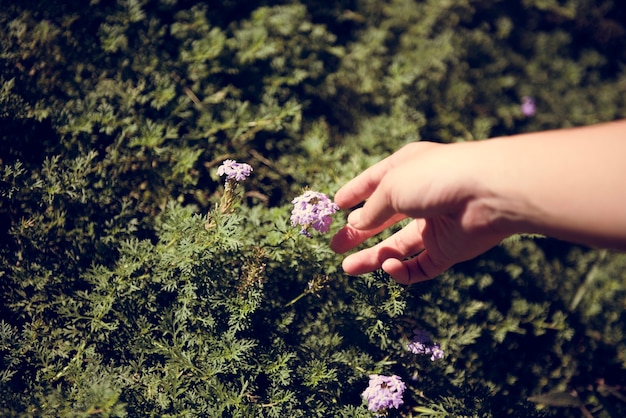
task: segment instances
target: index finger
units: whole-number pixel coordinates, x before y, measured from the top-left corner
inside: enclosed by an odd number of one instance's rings
[[[367,199],[377,188],[381,180],[389,170],[409,159],[418,152],[420,152],[435,144],[424,142],[417,142],[406,145],[396,152],[368,168],[360,174],[348,182],[337,191],[334,198],[335,203],[342,209],[347,209],[355,206]]]
[[[334,202],[342,209],[347,209],[356,206],[371,195],[378,185],[381,179],[388,170],[390,162],[389,163],[390,156],[377,163],[370,167],[348,182],[337,191],[334,197]]]

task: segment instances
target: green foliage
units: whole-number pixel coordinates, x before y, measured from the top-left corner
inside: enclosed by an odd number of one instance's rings
[[[595,123],[625,116],[626,17],[616,2],[583,0],[448,0],[213,2],[165,0],[94,0],[86,3],[21,1],[3,5],[0,12],[0,202],[0,413],[4,416],[101,416],[372,417],[360,396],[371,373],[398,374],[407,384],[403,406],[390,417],[621,416],[626,412],[625,256],[539,238],[515,237],[476,260],[458,266],[435,281],[404,289],[380,272],[356,278],[344,275],[325,235],[307,239],[289,225],[290,201],[306,187],[332,195],[346,180],[404,144],[421,138],[443,142],[472,140],[527,131]],[[228,157],[252,164],[253,174],[238,190],[227,210],[219,205],[226,192],[214,169]],[[406,350],[414,328],[428,330],[446,353],[437,363]],[[534,97],[538,114],[526,118],[519,109],[522,96]],[[343,214],[336,214],[331,233],[341,227]]]

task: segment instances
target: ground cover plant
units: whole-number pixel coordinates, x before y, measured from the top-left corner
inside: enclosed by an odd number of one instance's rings
[[[390,0],[280,1],[94,0],[81,2],[1,1],[0,64],[0,415],[12,417],[47,416],[370,417],[378,415],[405,417],[617,417],[626,415],[626,256],[538,237],[513,237],[480,258],[459,265],[432,282],[402,288],[382,272],[352,278],[341,271],[341,257],[328,248],[329,237],[345,222],[345,214],[332,205],[332,193],[362,170],[410,141],[471,141],[529,131],[591,124],[626,117],[626,13],[618,2],[607,0]]]

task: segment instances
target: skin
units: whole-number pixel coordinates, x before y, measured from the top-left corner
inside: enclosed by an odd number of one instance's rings
[[[406,218],[413,218],[409,224],[389,238],[347,256],[342,265],[345,272],[352,275],[364,274],[381,268],[402,284],[409,284],[434,278],[455,264],[476,257],[498,244],[502,239],[517,233],[536,233],[590,246],[626,250],[626,120],[585,127],[532,133],[481,141],[449,144],[419,142],[410,144],[366,170],[343,186],[335,195],[335,202],[343,209],[349,209],[365,201],[364,205],[348,214],[348,223],[332,239],[330,248],[339,253],[348,252],[385,229]]]

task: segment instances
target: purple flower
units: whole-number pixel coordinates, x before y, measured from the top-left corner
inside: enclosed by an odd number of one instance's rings
[[[522,99],[521,110],[522,114],[527,117],[531,117],[535,115],[536,111],[536,106],[533,98],[529,96],[524,96]]]
[[[430,355],[430,360],[433,361],[444,358],[444,352],[440,347],[438,343],[434,343],[431,338],[430,334],[426,331],[418,329],[413,329],[414,334],[413,338],[411,342],[408,346],[408,350],[415,354],[426,355]]]
[[[311,236],[308,230],[309,226],[321,233],[329,232],[328,231],[332,221],[331,215],[338,211],[339,207],[323,193],[309,190],[292,200],[293,207],[290,218],[292,226],[302,226],[300,233],[309,237]]]
[[[430,359],[431,361],[435,361],[441,359],[443,359],[444,355],[444,352],[440,347],[438,343],[436,343],[431,347],[430,351],[431,355]]]
[[[369,375],[369,385],[361,395],[368,403],[368,409],[376,413],[392,407],[397,409],[403,402],[402,396],[406,386],[399,376],[394,375],[390,376],[376,375]]]
[[[221,176],[226,175],[226,181],[234,181],[239,182],[245,180],[250,174],[253,170],[251,166],[245,163],[238,163],[234,160],[226,160],[218,167],[217,174]]]

